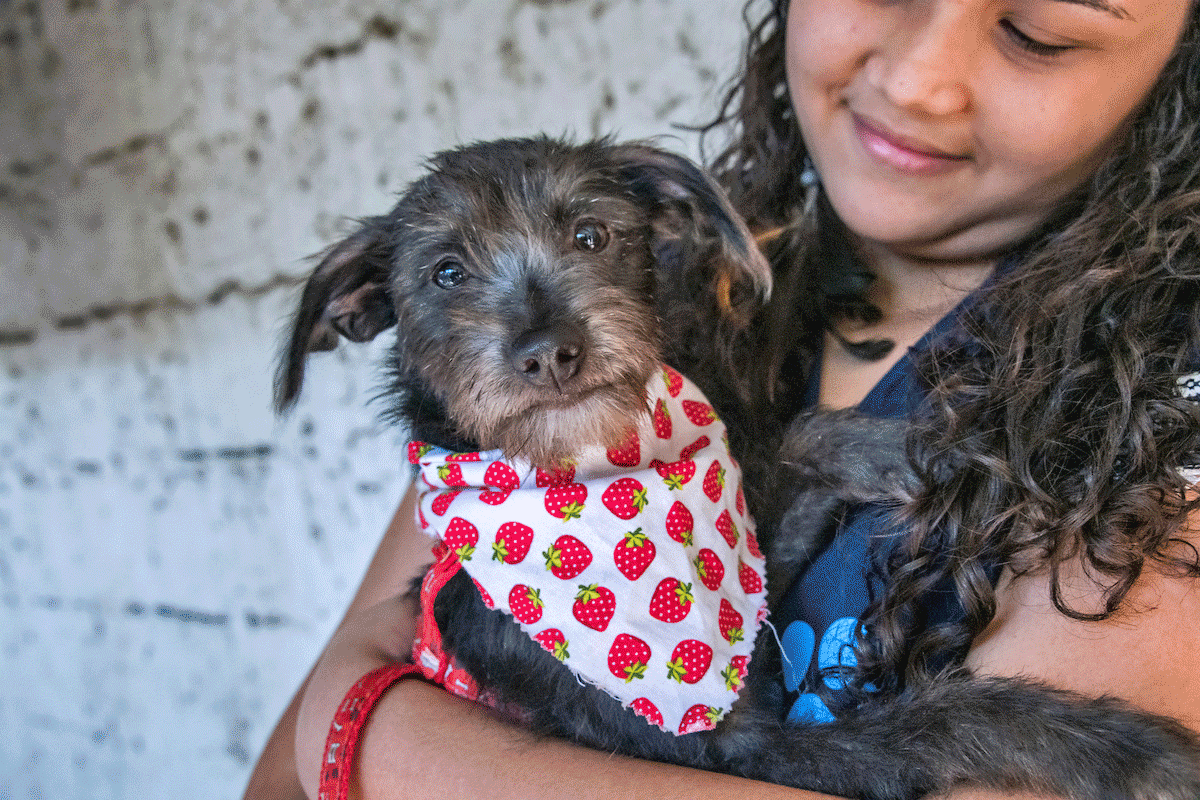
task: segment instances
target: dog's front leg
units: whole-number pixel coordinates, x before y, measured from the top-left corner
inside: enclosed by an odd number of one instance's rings
[[[706,766],[705,737],[671,735],[650,724],[609,695],[582,680],[524,632],[508,614],[487,608],[468,574],[461,571],[440,590],[434,606],[434,615],[442,634],[442,647],[478,684],[481,696],[486,696],[500,712],[535,734],[559,737],[594,748],[640,758]]]

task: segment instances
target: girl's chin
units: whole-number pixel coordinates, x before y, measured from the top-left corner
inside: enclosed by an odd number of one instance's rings
[[[854,236],[866,244],[913,259],[977,264],[981,261],[993,260],[1016,244],[1032,230],[1034,223],[1013,219],[972,219],[964,214],[964,207],[885,192],[855,190],[855,196],[868,198],[867,202],[841,202],[835,186],[829,190],[830,200],[843,223]]]

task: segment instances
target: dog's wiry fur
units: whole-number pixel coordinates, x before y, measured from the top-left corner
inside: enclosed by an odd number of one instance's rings
[[[660,359],[672,363],[696,382],[730,424],[732,442],[748,445],[742,454],[752,497],[774,500],[752,504],[768,554],[770,580],[784,586],[832,532],[837,515],[847,503],[902,498],[912,489],[901,424],[862,419],[850,412],[809,414],[775,435],[744,410],[730,342],[769,291],[771,277],[746,228],[710,179],[688,161],[646,145],[599,141],[576,145],[542,138],[476,144],[438,155],[390,213],[363,221],[357,231],[326,253],[306,287],[277,379],[277,403],[282,410],[296,400],[308,352],[333,346],[339,336],[362,342],[395,325],[398,332],[390,360],[394,417],[411,426],[417,438],[455,450],[495,449],[553,467],[587,444],[617,445],[636,415],[646,413],[643,388]],[[962,784],[1057,794],[1078,800],[1184,798],[1200,797],[1200,749],[1193,735],[1175,722],[1143,714],[1111,699],[1091,700],[1013,679],[974,679],[959,672],[890,701],[866,705],[825,726],[789,727],[781,721],[780,654],[771,635],[759,635],[742,698],[714,731],[675,736],[662,732],[575,676],[501,613],[487,609],[467,574],[459,573],[438,595],[434,609],[444,646],[503,707],[516,708],[532,730],[632,756],[695,766],[850,797],[908,799]]]

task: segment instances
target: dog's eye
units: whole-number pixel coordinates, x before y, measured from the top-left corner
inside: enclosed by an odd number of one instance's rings
[[[467,279],[468,274],[463,268],[461,264],[455,261],[449,260],[439,265],[434,271],[432,279],[435,285],[443,289],[450,289],[460,285]]]
[[[603,250],[609,242],[609,233],[607,228],[601,223],[594,221],[583,221],[576,225],[574,236],[575,245],[578,249],[588,252],[597,252]]]

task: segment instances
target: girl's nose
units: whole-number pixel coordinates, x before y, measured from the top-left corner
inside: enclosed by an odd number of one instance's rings
[[[911,10],[904,14],[902,22],[868,59],[865,68],[868,82],[897,107],[933,116],[960,114],[970,110],[972,99],[970,86],[977,48],[974,32],[964,24],[954,2],[921,2],[908,4]]]

